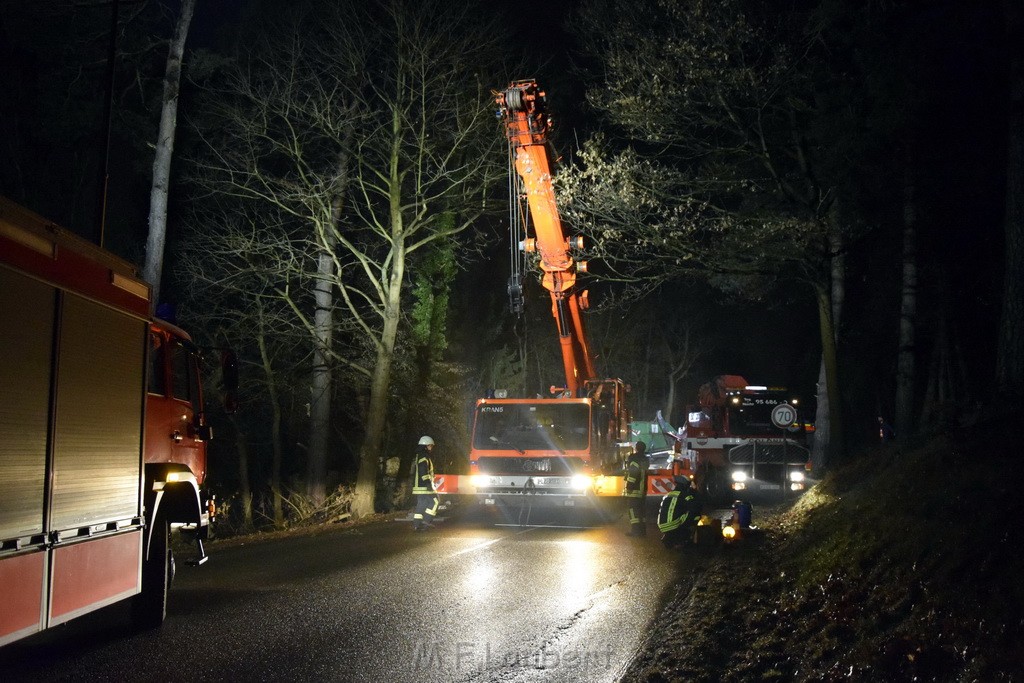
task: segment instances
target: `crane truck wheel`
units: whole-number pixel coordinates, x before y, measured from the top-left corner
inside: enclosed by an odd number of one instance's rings
[[[142,588],[140,593],[133,598],[131,608],[132,622],[135,627],[141,630],[156,628],[162,624],[166,616],[167,597],[174,570],[174,563],[170,541],[170,528],[164,510],[159,510],[154,520],[148,556],[144,560],[142,568]]]

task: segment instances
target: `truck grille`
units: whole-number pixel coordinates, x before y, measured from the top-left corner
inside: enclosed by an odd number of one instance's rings
[[[579,458],[542,457],[535,458],[523,457],[480,457],[477,462],[478,470],[481,474],[540,475],[563,476],[575,474],[583,469],[583,461]]]
[[[802,465],[808,461],[808,449],[793,443],[749,443],[737,446],[731,449],[728,455],[730,463],[737,465],[748,465],[753,463],[762,464],[779,464]]]

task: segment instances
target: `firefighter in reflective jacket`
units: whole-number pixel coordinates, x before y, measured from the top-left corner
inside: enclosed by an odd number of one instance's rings
[[[420,437],[416,450],[416,459],[412,492],[416,499],[413,527],[414,531],[420,531],[434,527],[431,521],[435,517],[439,504],[439,500],[434,488],[434,469],[430,454],[434,446],[434,441],[429,435]]]
[[[674,547],[682,545],[692,544],[694,530],[700,517],[702,505],[696,483],[685,476],[675,476],[675,489],[662,498],[659,509],[658,522],[659,529],[663,534],[662,541],[666,547]]]
[[[644,442],[638,441],[635,445],[634,450],[627,460],[626,465],[625,490],[624,494],[628,501],[630,528],[628,535],[633,536],[646,536],[646,528],[644,510],[647,488],[648,459],[645,454],[646,446]]]

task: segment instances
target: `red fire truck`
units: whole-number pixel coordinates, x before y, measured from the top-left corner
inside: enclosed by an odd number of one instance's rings
[[[727,501],[740,493],[775,493],[782,494],[804,491],[806,484],[806,471],[810,456],[807,444],[808,427],[801,419],[799,401],[784,388],[752,385],[743,377],[735,375],[721,375],[702,385],[698,392],[699,405],[689,411],[686,430],[687,446],[696,456],[696,477],[713,500]]]
[[[206,446],[211,434],[203,407],[197,350],[184,330],[151,317],[151,290],[132,265],[7,200],[0,198],[0,569],[3,603],[0,613],[0,646],[122,600],[132,599],[132,617],[140,628],[158,625],[165,619],[167,594],[174,567],[169,538],[172,524],[191,532],[197,544],[196,561],[201,562],[211,509],[201,488],[206,476]],[[223,355],[226,394],[230,396],[237,379],[232,355]]]

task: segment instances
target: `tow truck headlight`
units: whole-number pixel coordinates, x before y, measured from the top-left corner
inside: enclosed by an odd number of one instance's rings
[[[592,477],[585,475],[574,475],[571,480],[571,487],[575,490],[585,490],[590,488],[592,484]]]
[[[802,482],[805,480],[805,476],[804,472],[798,470],[794,470],[790,472],[790,480],[794,482]]]
[[[731,478],[734,482],[741,483],[747,481],[747,473],[741,470],[736,470],[731,473]]]

